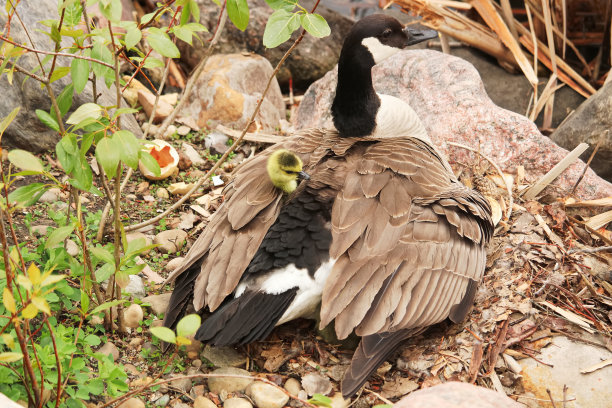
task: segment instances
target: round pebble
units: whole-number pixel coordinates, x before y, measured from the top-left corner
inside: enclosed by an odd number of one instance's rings
[[[288,395],[278,388],[266,383],[260,382],[255,382],[250,385],[247,390],[247,395],[251,397],[255,404],[259,408],[283,408],[289,399]]]
[[[193,408],[217,408],[216,404],[208,398],[203,396],[199,396],[195,399],[194,403]]]
[[[287,391],[293,395],[297,396],[298,394],[302,389],[300,381],[294,378],[290,378],[285,382],[284,387]]]
[[[246,378],[222,377],[214,377],[208,379],[208,386],[210,391],[217,394],[224,390],[228,392],[244,391],[254,380]],[[251,377],[251,374],[245,370],[233,367],[223,367],[213,371],[211,374],[220,375],[218,374],[241,375]]]
[[[223,406],[225,408],[253,408],[253,406],[250,402],[243,398],[229,398],[224,401]]]
[[[137,398],[130,398],[119,405],[118,408],[145,408],[145,403],[139,399]]]
[[[134,328],[138,327],[143,318],[144,314],[141,306],[137,304],[131,304],[124,312],[124,321],[127,327]]]

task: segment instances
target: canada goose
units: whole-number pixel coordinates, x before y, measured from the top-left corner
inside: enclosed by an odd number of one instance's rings
[[[347,37],[339,58],[337,90],[332,108],[335,129],[308,129],[297,133],[240,166],[225,191],[225,201],[190,250],[181,266],[167,280],[177,279],[164,322],[170,328],[192,305],[196,312],[206,307],[212,312],[196,333],[196,338],[214,345],[242,344],[267,337],[274,326],[295,318],[312,315],[320,303],[320,327],[334,321],[337,338],[344,339],[353,331],[362,338],[341,384],[344,397],[354,394],[384,359],[405,339],[449,317],[454,323],[463,320],[469,311],[485,267],[485,246],[493,231],[488,202],[481,195],[460,184],[444,157],[435,149],[415,112],[405,102],[390,96],[377,94],[372,86],[371,67],[408,44],[429,38],[429,34],[414,38],[396,19],[376,14],[357,22]],[[266,160],[280,148],[297,153],[310,177],[288,195],[274,186],[266,172]]]

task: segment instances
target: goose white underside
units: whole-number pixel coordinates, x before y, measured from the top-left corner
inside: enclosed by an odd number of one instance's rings
[[[298,289],[296,296],[290,305],[276,325],[279,325],[301,317],[308,318],[314,318],[321,300],[324,285],[327,278],[333,267],[335,260],[329,260],[321,265],[314,275],[314,280],[305,268],[299,269],[294,264],[290,264],[285,267],[274,270],[264,276],[246,280],[238,285],[234,297],[238,298],[247,290],[259,290],[268,294],[277,295],[297,287]]]

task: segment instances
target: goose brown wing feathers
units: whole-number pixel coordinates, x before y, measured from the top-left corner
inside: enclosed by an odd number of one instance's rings
[[[277,218],[283,203],[281,191],[274,187],[267,174],[266,161],[273,151],[283,148],[296,152],[303,161],[305,168],[321,160],[329,149],[325,144],[326,137],[331,131],[310,129],[306,132],[298,132],[284,142],[274,146],[238,167],[234,172],[233,178],[223,191],[224,201],[212,218],[208,226],[193,244],[180,267],[171,273],[166,282],[172,282],[188,270],[192,271],[184,277],[180,287],[175,288],[168,309],[183,308],[186,298],[192,299],[196,311],[207,305],[211,311],[216,309],[235,288],[245,270],[254,256],[268,230]],[[163,323],[170,328],[175,324],[181,313],[166,314],[171,317],[172,322],[167,320]],[[197,274],[193,272],[193,268],[197,268]]]
[[[363,336],[429,326],[450,316],[455,320],[461,320],[471,305],[475,288],[484,273],[485,259],[484,245],[492,231],[488,203],[478,194],[462,186],[448,170],[447,165],[428,144],[417,139],[403,138],[382,141],[364,148],[363,152],[347,155],[347,173],[344,186],[334,204],[332,211],[332,227],[333,241],[329,256],[337,260],[324,288],[321,312],[321,327],[334,319],[338,338],[345,338],[354,328],[357,334]]]

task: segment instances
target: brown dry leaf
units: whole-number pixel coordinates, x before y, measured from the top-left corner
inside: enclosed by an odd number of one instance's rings
[[[143,193],[149,190],[149,188],[150,184],[148,182],[144,181],[143,181],[136,186],[136,193],[142,194]]]
[[[198,216],[191,212],[187,212],[180,215],[180,223],[178,224],[178,228],[180,229],[187,230],[192,229],[194,224],[199,218]]]
[[[403,396],[415,390],[419,387],[418,383],[408,378],[397,377],[392,381],[385,381],[382,387],[381,395],[386,398],[394,398]]]
[[[502,218],[502,216],[503,216],[501,207],[498,201],[494,198],[488,195],[485,196],[491,207],[492,217],[493,224],[496,226]]]
[[[310,397],[315,394],[320,394],[325,395],[329,394],[332,390],[332,384],[328,377],[324,377],[317,373],[310,373],[302,377],[301,385]]]

